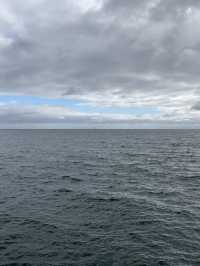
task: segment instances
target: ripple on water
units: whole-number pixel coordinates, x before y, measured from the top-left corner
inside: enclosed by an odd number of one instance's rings
[[[103,266],[140,265],[156,266],[161,265],[179,266],[200,265],[200,228],[199,224],[200,216],[200,187],[200,158],[199,154],[200,140],[198,131],[114,131],[66,131],[1,131],[0,145],[1,149],[0,220],[0,265],[50,265],[54,266],[69,265]]]

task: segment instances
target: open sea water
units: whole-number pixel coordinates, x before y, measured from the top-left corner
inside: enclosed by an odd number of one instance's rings
[[[181,266],[200,265],[200,131],[196,130],[0,130],[0,265],[8,265],[17,266],[21,265],[84,266],[118,266],[135,265],[139,266],[164,265]]]

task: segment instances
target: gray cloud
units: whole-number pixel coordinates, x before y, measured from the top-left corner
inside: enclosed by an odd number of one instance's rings
[[[141,117],[139,115],[121,114],[114,114],[102,113],[94,112],[89,114],[86,112],[81,112],[61,106],[37,105],[24,105],[24,106],[14,103],[10,103],[6,104],[0,104],[0,119],[1,123],[15,123],[13,124],[22,123],[24,124],[29,123],[37,124],[44,123],[61,123],[59,124],[71,123],[75,124],[79,123],[86,124],[90,123],[94,124],[113,123],[122,123],[143,122],[147,122],[152,120],[151,118],[145,115]]]
[[[200,78],[199,74],[200,64],[200,4],[194,0],[152,0],[146,1],[140,0],[104,0],[101,5],[97,5],[97,1],[78,0],[80,1],[61,0],[59,2],[43,0],[2,0],[0,4],[0,92],[4,94],[12,93],[17,94],[34,95],[48,97],[69,97],[83,100],[95,105],[118,106],[150,106],[159,107],[164,116],[168,114],[179,119],[196,119],[193,106],[200,101],[199,96]]]
[[[114,113],[116,114],[94,112],[89,114],[85,112],[79,112],[72,109],[67,108],[63,106],[54,106],[44,105],[40,106],[34,105],[24,105],[24,106],[14,103],[10,103],[6,104],[0,104],[0,122],[1,120],[0,128],[13,128],[17,127],[22,128],[30,128],[34,127],[39,128],[54,127],[58,126],[62,128],[73,127],[86,128],[90,127],[95,128],[118,128],[122,127],[127,128],[138,128],[136,127],[148,128],[161,127],[159,128],[180,127],[189,127],[193,126],[197,127],[200,120],[198,117],[194,120],[191,116],[182,121],[177,112],[177,117],[175,118],[168,113],[161,115],[155,114],[151,116],[147,114],[140,115],[126,114]]]

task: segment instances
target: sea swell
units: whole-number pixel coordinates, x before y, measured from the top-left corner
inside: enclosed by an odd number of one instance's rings
[[[185,131],[144,131],[119,130],[113,131],[61,130],[58,135],[56,131],[43,130],[39,131],[25,131],[1,131],[0,138],[1,153],[0,170],[1,179],[0,190],[0,265],[53,265],[57,266],[74,265],[103,266],[134,265],[139,266],[150,265],[168,265],[177,266],[200,265],[200,228],[199,224],[200,216],[200,132],[191,130]]]

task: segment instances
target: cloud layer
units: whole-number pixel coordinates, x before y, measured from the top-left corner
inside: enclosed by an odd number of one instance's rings
[[[91,106],[119,107],[119,113],[110,115],[106,114],[86,113],[72,114],[66,107],[58,106],[53,107],[43,106],[38,107],[13,105],[2,105],[0,109],[0,119],[12,123],[16,121],[40,123],[40,121],[56,123],[61,121],[54,113],[58,112],[64,123],[85,121],[91,123],[100,119],[102,123],[107,120],[121,123],[125,121],[131,125],[138,121],[149,121],[149,123],[185,123],[194,124],[199,122],[200,90],[200,3],[195,0],[151,0],[147,1],[139,0],[79,0],[75,1],[69,0],[52,1],[42,0],[1,0],[0,5],[0,94],[19,95],[31,95],[49,98],[58,98],[75,99]],[[159,109],[160,115],[151,114],[135,118],[134,114],[120,115],[120,110],[127,107],[149,107]],[[26,114],[30,112],[34,113],[33,117]],[[54,107],[54,111],[48,111]]]

